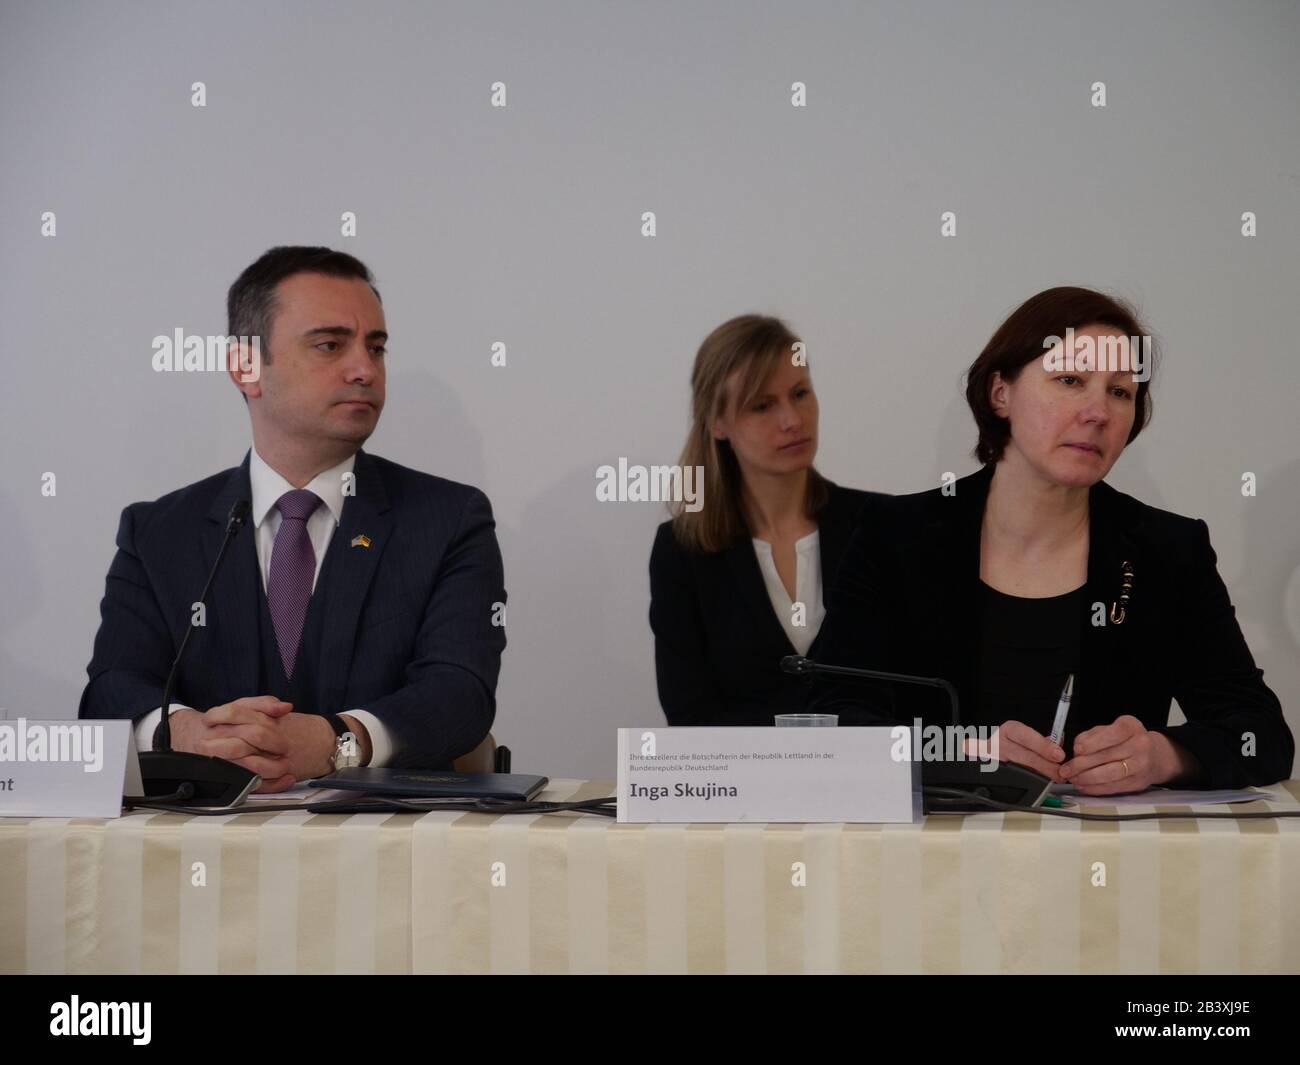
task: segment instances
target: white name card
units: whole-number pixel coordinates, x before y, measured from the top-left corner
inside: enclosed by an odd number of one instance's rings
[[[0,817],[72,817],[119,818],[124,794],[143,794],[130,720],[75,720],[39,721],[20,718],[12,721],[0,721]]]
[[[635,823],[759,822],[906,823],[921,817],[920,762],[897,759],[898,741],[890,727],[772,727],[658,727],[618,729],[617,821]]]

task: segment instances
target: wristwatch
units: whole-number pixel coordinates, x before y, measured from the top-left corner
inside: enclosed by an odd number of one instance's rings
[[[336,738],[335,749],[330,758],[331,770],[336,772],[340,769],[360,766],[360,751],[356,736],[352,733],[339,715],[331,714],[326,716],[335,732]]]

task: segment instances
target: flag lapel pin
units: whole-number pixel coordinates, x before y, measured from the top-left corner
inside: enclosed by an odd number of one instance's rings
[[[351,547],[356,548],[356,547],[369,548],[372,543],[371,539],[367,536],[363,534],[352,539],[351,543]]]

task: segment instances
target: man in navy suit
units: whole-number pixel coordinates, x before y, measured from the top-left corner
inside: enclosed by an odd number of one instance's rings
[[[489,500],[476,488],[427,475],[365,453],[360,447],[375,430],[385,399],[386,320],[370,271],[354,257],[325,248],[278,247],[245,269],[228,293],[228,332],[239,340],[239,365],[229,371],[250,412],[252,447],[240,465],[122,513],[79,716],[134,719],[139,749],[150,750],[161,715],[164,682],[188,624],[198,624],[169,705],[173,748],[235,761],[263,777],[260,791],[278,791],[346,764],[438,769],[480,744],[492,725],[501,652],[505,649],[503,568]],[[208,599],[206,614],[194,608],[226,530],[231,507],[240,499],[250,503],[249,517],[231,545]],[[252,337],[260,338],[260,373],[252,350]]]

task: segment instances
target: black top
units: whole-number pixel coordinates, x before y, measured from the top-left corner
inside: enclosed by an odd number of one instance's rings
[[[1177,741],[1195,756],[1205,771],[1199,783],[1216,788],[1271,784],[1290,777],[1295,746],[1278,699],[1266,684],[1246,644],[1216,563],[1205,522],[1158,510],[1099,482],[1090,489],[1088,576],[1083,592],[1090,617],[1082,627],[1068,736],[1128,714]],[[978,591],[981,527],[993,467],[987,467],[944,490],[869,501],[842,563],[840,577],[830,594],[817,659],[829,663],[947,679],[956,687],[962,712],[981,705],[977,688],[981,603]],[[807,710],[834,713],[843,705],[868,713],[878,722],[910,721],[917,716],[943,726],[951,720],[946,697],[932,689],[900,685],[865,687],[838,680],[816,682]],[[1167,723],[1174,698],[1188,721],[1177,726]]]
[[[776,713],[803,711],[807,682],[779,670],[781,657],[797,654],[772,606],[751,538],[747,534],[726,550],[708,554],[688,551],[676,541],[670,520],[658,527],[649,566],[651,591],[650,622],[655,638],[655,656],[659,698],[669,725],[772,725]],[[832,485],[829,501],[817,516],[824,597],[831,587],[863,503],[875,494]],[[821,638],[820,632],[807,652],[814,657]]]
[[[975,666],[975,702],[962,717],[965,724],[997,725],[1009,720],[1020,721],[1047,737],[1051,732],[1060,695],[1070,674],[1078,672],[1083,627],[1087,619],[1086,585],[1062,595],[1043,598],[1023,598],[1000,592],[979,580],[980,611],[979,650]],[[1067,718],[1066,742],[1077,733]]]

